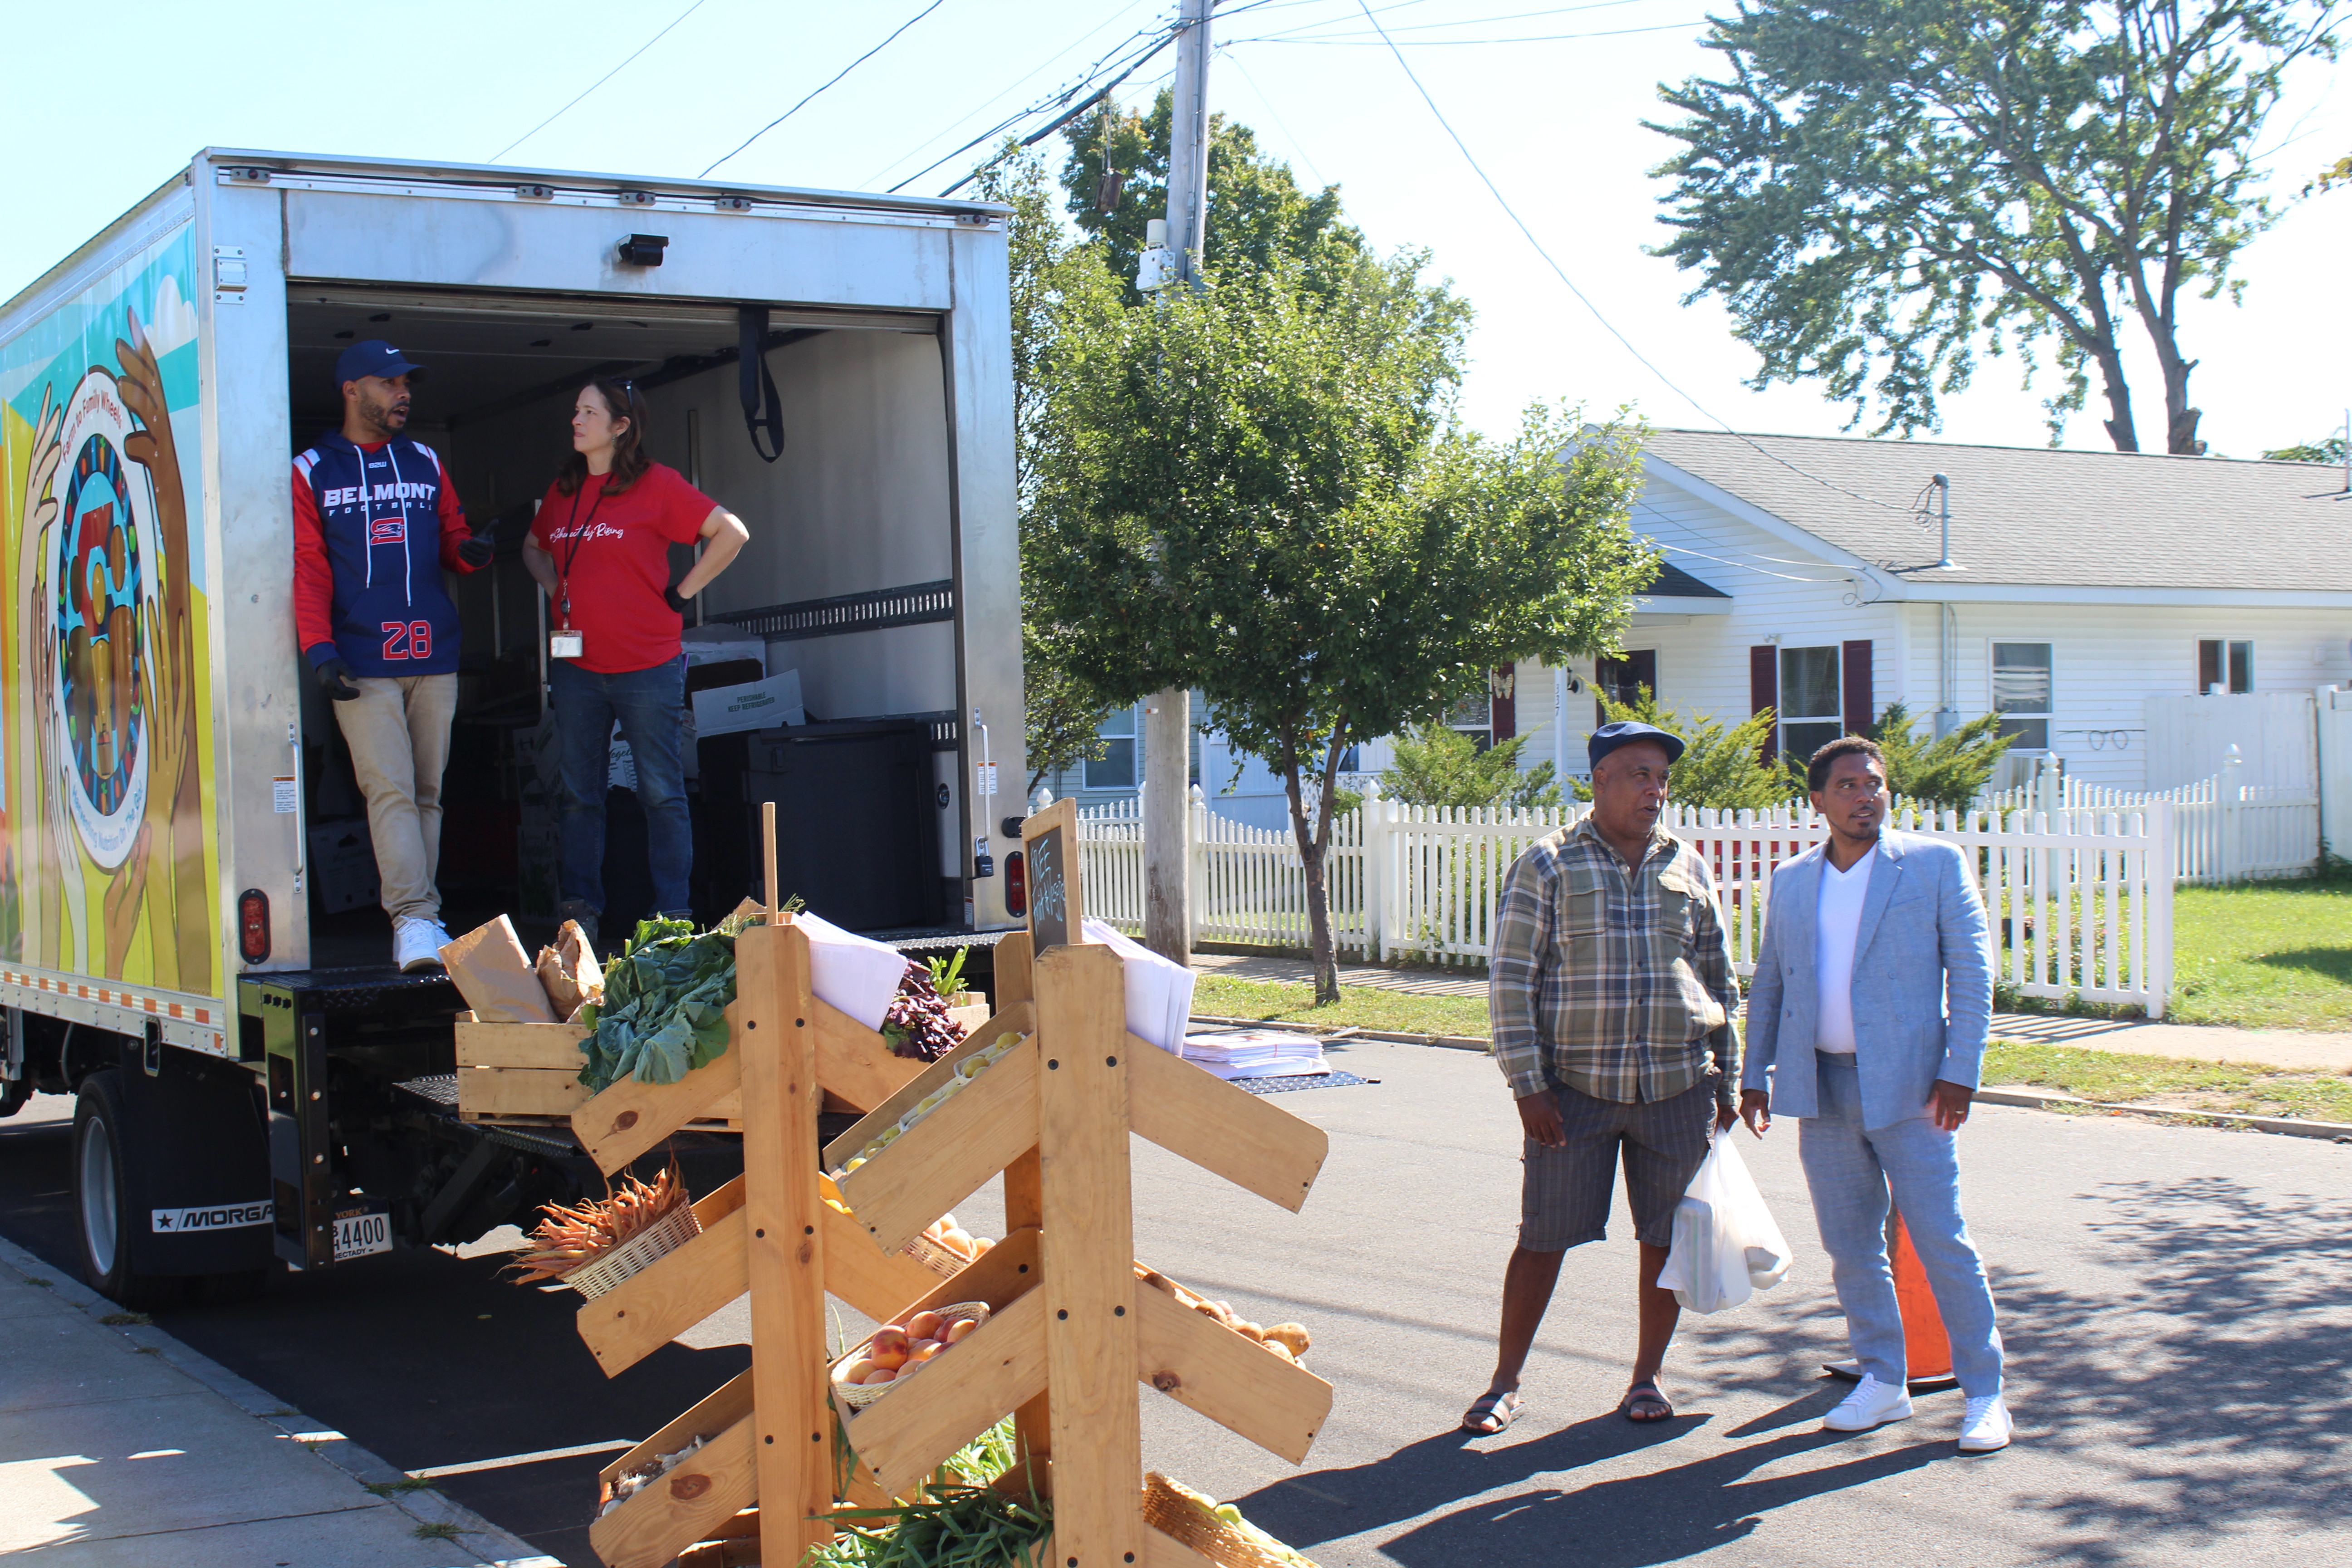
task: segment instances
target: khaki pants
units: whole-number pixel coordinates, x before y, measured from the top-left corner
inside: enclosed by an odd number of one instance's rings
[[[458,686],[455,673],[417,677],[357,679],[361,697],[331,704],[353,759],[358,784],[365,796],[383,908],[394,918],[439,919],[440,900],[436,882],[442,816],[441,788]]]

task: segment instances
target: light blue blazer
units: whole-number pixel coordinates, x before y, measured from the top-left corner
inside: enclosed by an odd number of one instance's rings
[[[1874,1130],[1924,1114],[1931,1083],[1938,1079],[1972,1089],[1978,1086],[1990,1028],[1992,984],[1987,914],[1960,848],[1941,840],[1885,830],[1872,871],[1858,927],[1853,985],[1857,1063],[1865,1128]],[[1765,930],[1748,992],[1743,1088],[1768,1090],[1773,1114],[1802,1119],[1818,1114],[1816,947],[1818,897],[1826,846],[1814,846],[1774,869]]]

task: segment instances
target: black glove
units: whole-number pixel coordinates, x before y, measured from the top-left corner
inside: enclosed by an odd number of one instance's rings
[[[362,693],[347,663],[338,657],[329,658],[316,667],[316,675],[320,688],[333,701],[347,701],[358,699]]]
[[[692,600],[682,595],[675,584],[665,588],[664,592],[666,602],[670,609],[684,618],[692,614]]]
[[[458,544],[457,551],[458,558],[470,568],[478,569],[488,564],[496,554],[497,547],[494,526],[474,533]]]

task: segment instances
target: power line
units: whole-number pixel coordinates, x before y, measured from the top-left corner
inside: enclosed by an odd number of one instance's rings
[[[1042,100],[1013,115],[889,188],[891,195],[1014,124],[1036,113],[1069,105],[1072,100],[1099,80],[1098,70],[1045,100]],[[1109,92],[1175,39],[1182,29],[1172,27],[1149,37],[1144,46],[1124,61],[1117,75],[1105,84],[1093,100],[1079,104],[1053,125],[1031,137],[1024,144],[1041,139]],[[965,182],[959,181],[951,191]]]
[[[931,0],[930,4],[901,24],[882,40],[852,61],[833,78],[810,92],[795,104],[735,148],[703,169],[697,177],[705,178],[717,167],[738,154],[796,113],[810,101],[837,83],[916,24],[939,8],[945,0]]]
[[[1071,53],[1134,8],[1134,0],[1120,0],[1108,16],[1075,39],[937,132],[928,137],[910,153],[890,159],[882,168],[861,182],[860,189],[874,185],[888,173],[947,134],[950,134]],[[1138,29],[1120,40],[1078,73],[1079,88],[1096,79],[1108,59],[1139,40],[1153,36],[1150,29]],[[1071,89],[1065,89],[1005,118],[958,151],[965,149],[1051,104],[1065,100]]]
[[[1538,238],[1478,163],[1375,16],[1366,0],[1356,0],[1366,19],[1388,44],[1392,56],[1471,168],[1533,248],[1599,323],[1644,368],[1708,420],[1770,460],[1811,480],[1855,500],[1908,516],[1912,510],[1866,496],[1803,469],[1738,431],[1684,390],[1638,350],[1583,293]]]
[[[1234,44],[1255,43],[1342,47],[1386,47],[1393,50],[1401,47],[1464,47],[1588,39],[1667,31],[1685,31],[1704,24],[1705,17],[1679,23],[1568,34],[1431,40],[1408,40],[1401,46],[1387,38],[1374,39],[1356,36],[1319,35],[1298,37],[1274,36],[1232,40]]]
[[[701,6],[705,0],[692,0],[691,4],[667,26],[572,100],[528,132],[492,155],[488,161],[495,163],[566,112],[617,74]]]

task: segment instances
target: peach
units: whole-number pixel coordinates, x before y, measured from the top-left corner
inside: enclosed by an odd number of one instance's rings
[[[984,1237],[973,1237],[974,1258],[990,1250],[996,1243],[990,1238]]]
[[[861,1382],[866,1385],[877,1385],[885,1384],[895,1381],[898,1374],[896,1371],[887,1367],[878,1367],[865,1377]]]
[[[963,1319],[953,1323],[946,1329],[944,1342],[949,1345],[959,1343],[979,1327],[978,1320]]]
[[[847,1384],[861,1384],[868,1374],[878,1369],[877,1364],[866,1357],[861,1356],[846,1363],[837,1375],[839,1381]]]
[[[910,1341],[940,1338],[940,1331],[943,1320],[937,1311],[924,1310],[912,1314],[906,1325],[906,1332]]]
[[[977,1255],[971,1234],[960,1228],[950,1227],[944,1231],[940,1239],[941,1244],[952,1251],[968,1258]]]
[[[895,1368],[904,1363],[908,1358],[910,1340],[905,1330],[890,1324],[877,1331],[868,1342],[865,1354],[879,1367]]]
[[[941,1342],[929,1338],[912,1342],[910,1345],[908,1359],[909,1363],[927,1361],[936,1354],[942,1346]]]

